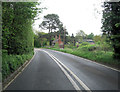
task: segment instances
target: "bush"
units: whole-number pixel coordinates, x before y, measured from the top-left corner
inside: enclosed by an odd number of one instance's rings
[[[92,60],[98,62],[113,66],[119,68],[116,66],[120,65],[120,62],[119,64],[118,60],[114,59],[113,56],[113,51],[106,51],[108,52],[102,51],[100,48],[99,50],[100,46],[98,45],[84,45],[76,49],[72,49],[68,48],[62,49],[48,48],[50,49],[60,51],[67,53],[68,53],[78,56]]]
[[[3,53],[2,56],[2,72],[3,82],[5,78],[6,78],[17,69],[23,64],[25,64],[23,63],[27,60],[30,60],[32,57],[33,55],[33,51],[32,53],[20,55],[7,55],[7,53]],[[4,50],[3,52],[5,52]]]
[[[86,42],[82,42],[80,45],[80,46],[89,45],[91,43]]]
[[[89,47],[87,45],[81,46],[83,45],[79,46],[78,50],[83,50],[84,51],[89,50],[87,48]]]
[[[92,44],[88,44],[90,45],[80,45],[78,49],[79,50],[87,51],[91,51],[98,50],[100,47],[98,45]]]
[[[92,45],[88,45],[88,49],[87,47],[88,51],[93,51],[101,49],[100,48],[100,46],[99,45],[91,44]]]
[[[105,42],[102,44],[101,45],[101,49],[105,51],[113,51],[113,49],[110,45]]]
[[[88,45],[88,50],[91,51],[92,51],[96,50],[96,46],[92,45],[90,45],[89,47]]]
[[[72,45],[71,43],[70,45],[68,44],[64,46],[66,47],[64,48],[69,48],[74,49],[78,47]]]

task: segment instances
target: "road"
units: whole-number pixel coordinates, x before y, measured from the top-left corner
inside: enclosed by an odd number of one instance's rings
[[[74,90],[72,91],[79,90],[88,90],[92,92],[95,92],[99,90],[101,91],[106,90],[110,92],[114,92],[119,90],[119,85],[118,85],[120,82],[119,78],[120,72],[107,67],[101,65],[91,61],[69,54],[61,52],[45,49],[35,49],[35,53],[36,53],[34,57],[29,64],[17,78],[5,89],[8,90]]]

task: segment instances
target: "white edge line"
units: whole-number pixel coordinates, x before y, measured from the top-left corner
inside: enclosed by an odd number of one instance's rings
[[[28,62],[22,70],[20,71],[19,72],[7,85],[2,89],[4,90],[17,78],[22,72],[30,63],[32,61],[36,54],[36,51],[35,53],[31,60],[29,61]]]
[[[94,63],[102,66],[115,71],[120,72],[120,70],[118,70],[109,66],[104,65],[99,63],[95,61],[90,60],[80,57],[78,57],[89,62],[93,62]]]
[[[69,53],[65,53],[65,54],[69,54],[81,59],[91,62],[93,62],[94,63],[105,67],[115,71],[120,72],[120,70],[113,68],[109,66],[104,65],[95,61],[94,61],[80,57]],[[52,51],[60,52],[62,51],[58,51],[54,50]],[[64,53],[63,51],[62,53]]]
[[[57,61],[58,62],[64,66],[65,69],[66,67],[67,71],[69,71],[79,83],[86,91],[92,92],[80,79],[68,68],[61,62],[54,56],[51,54],[51,56],[55,58]],[[49,53],[47,51],[43,50],[41,50],[47,53],[49,56]]]
[[[57,61],[63,65],[74,77],[79,83],[80,85],[81,83],[81,85],[85,90],[89,90],[90,92],[90,90],[78,77],[67,67],[61,62],[55,57],[53,56],[56,60],[57,59]]]
[[[81,90],[75,82],[71,77],[66,71],[54,58],[48,54],[58,65],[67,77],[72,84],[75,89],[77,90]]]

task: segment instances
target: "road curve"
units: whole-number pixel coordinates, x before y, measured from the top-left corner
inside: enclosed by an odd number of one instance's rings
[[[119,90],[119,78],[120,72],[105,67],[100,65],[93,62],[88,61],[76,56],[69,54],[61,52],[45,49],[35,49],[36,54],[30,63],[18,77],[5,89],[8,90],[76,90],[75,88],[75,84],[81,89],[84,90],[83,85],[84,84],[92,91],[104,90],[115,91],[117,92]],[[80,79],[83,84],[79,84],[77,80],[66,70],[66,68],[61,65],[57,64],[57,59],[63,64],[72,72]],[[71,77],[72,81],[71,83],[71,81],[69,77]],[[47,52],[51,55],[49,55],[45,52]],[[59,67],[61,66],[63,69],[63,70]],[[54,56],[53,59],[52,56],[53,56]],[[55,60],[54,57],[56,58]],[[65,73],[66,71],[66,75]],[[74,81],[75,83],[73,83]],[[68,75],[70,76],[67,76]]]
[[[109,68],[107,68],[99,64],[92,62],[89,61],[79,57],[69,54],[57,51],[49,50],[50,49],[46,49],[44,50],[52,54],[53,55],[69,68],[70,70],[74,72],[74,74],[76,74],[79,78],[80,79],[92,90],[111,90],[115,91],[116,89],[116,91],[120,90],[119,84],[120,82],[119,77],[120,79],[120,72],[118,71],[113,70]]]
[[[61,70],[57,64],[44,52],[42,51],[35,50],[36,52],[36,54],[32,61],[30,63],[18,77],[5,89],[7,90],[75,90],[74,88],[63,72]]]

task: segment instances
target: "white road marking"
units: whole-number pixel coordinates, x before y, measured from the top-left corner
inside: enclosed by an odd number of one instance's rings
[[[82,58],[83,59],[87,61],[92,62],[99,65],[103,66],[107,68],[115,71],[120,72],[120,70],[118,70],[109,66],[108,66],[98,63],[97,62],[86,59]]]
[[[115,71],[120,72],[120,70],[113,68],[109,66],[104,65],[94,61],[87,59],[77,56],[76,56],[72,54],[70,54],[76,57],[84,60],[90,62],[100,65],[107,68]],[[59,51],[58,51],[52,50],[56,52],[61,52]],[[68,54],[70,53],[66,53],[64,54]],[[63,52],[60,53],[63,54]]]
[[[36,54],[36,51],[35,53],[31,60],[29,61],[28,62],[22,70],[20,71],[19,72],[7,85],[2,89],[4,90],[17,78],[22,72],[30,63],[32,61]]]
[[[67,77],[70,81],[74,87],[78,92],[82,92],[79,90],[81,90],[75,82],[67,72],[55,59],[51,56],[48,54],[58,65]]]
[[[43,51],[49,55],[52,59],[58,62],[69,72],[71,73],[71,74],[78,82],[86,91],[91,92],[92,92],[80,79],[68,68],[59,60],[54,56],[46,51],[45,50],[41,50]],[[53,58],[54,58],[55,59],[53,59]]]

